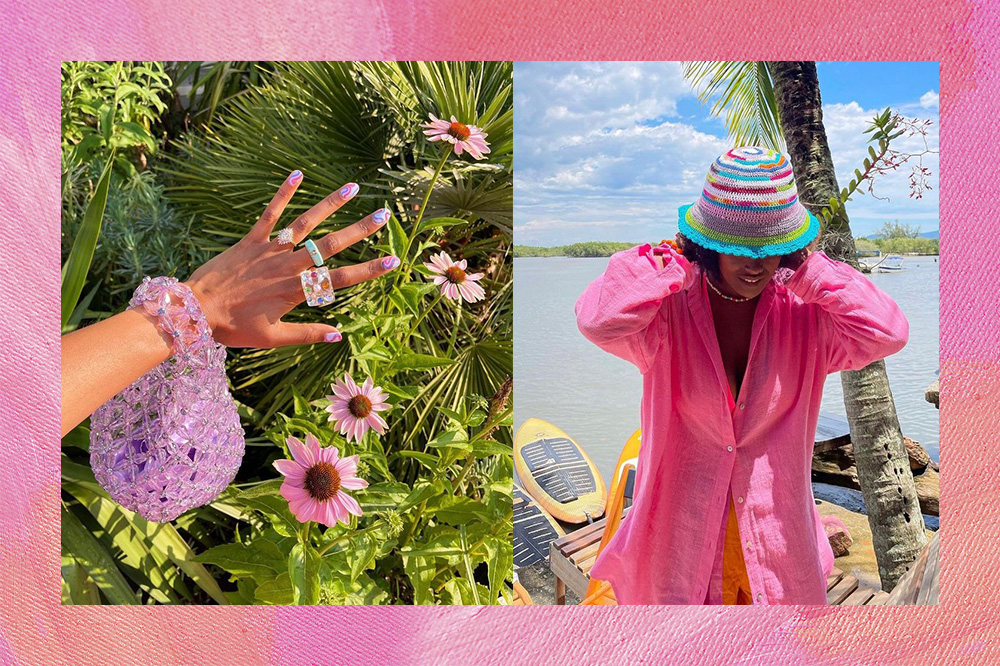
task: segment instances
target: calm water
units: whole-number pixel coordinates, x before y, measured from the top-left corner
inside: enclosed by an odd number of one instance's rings
[[[605,269],[608,259],[559,258],[515,258],[515,429],[530,417],[542,418],[564,429],[589,453],[606,479],[610,478],[622,446],[638,425],[641,393],[641,375],[630,363],[604,352],[581,336],[576,326],[574,304],[587,285]],[[872,274],[867,276],[896,300],[910,323],[910,339],[905,349],[885,360],[903,434],[922,443],[933,460],[938,461],[938,410],[924,399],[924,389],[934,381],[938,367],[938,264],[935,257],[905,257],[905,270],[897,274]],[[827,379],[821,411],[846,416],[839,374],[833,374]]]

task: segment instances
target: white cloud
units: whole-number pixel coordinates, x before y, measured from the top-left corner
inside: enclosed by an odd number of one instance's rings
[[[939,94],[935,91],[929,91],[920,97],[920,106],[925,109],[930,108],[939,109]]]
[[[699,196],[707,166],[730,146],[723,124],[697,102],[677,63],[515,63],[515,241],[519,244],[554,245],[590,240],[643,241],[671,237],[677,230],[676,209]],[[877,192],[891,201],[876,201],[868,196],[856,196],[848,206],[856,235],[869,235],[883,222],[895,218],[930,230],[937,228],[937,155],[928,155],[923,163],[934,171],[933,189],[918,203],[909,198],[908,168],[878,178]],[[878,110],[852,103],[824,105],[824,120],[841,186],[846,185],[856,167],[860,166],[867,151],[865,130]],[[934,121],[928,139],[930,149],[937,150],[937,95],[933,92],[896,109]],[[893,144],[906,151],[923,150],[919,139],[902,137]],[[695,108],[695,116],[680,110]],[[934,106],[925,106],[933,95]]]

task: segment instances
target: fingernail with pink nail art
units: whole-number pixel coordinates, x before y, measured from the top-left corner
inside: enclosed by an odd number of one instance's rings
[[[338,342],[342,340],[342,334],[338,331],[334,331],[327,333],[324,337],[324,341],[329,343]]]
[[[400,262],[399,258],[395,256],[389,256],[384,259],[382,263],[384,268],[387,270],[392,270],[399,266]]]
[[[290,174],[288,178],[288,182],[292,185],[297,185],[302,179],[303,175],[300,170],[295,170]]]
[[[376,223],[380,225],[385,224],[389,220],[390,216],[390,212],[387,208],[383,208],[376,211],[373,215],[373,219]]]
[[[355,183],[349,183],[343,187],[339,192],[341,199],[345,201],[352,199],[359,191],[359,186]]]

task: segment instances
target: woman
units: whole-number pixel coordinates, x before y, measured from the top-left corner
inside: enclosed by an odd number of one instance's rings
[[[389,210],[382,208],[352,225],[330,233],[315,242],[318,261],[308,249],[295,249],[319,224],[357,194],[358,185],[351,183],[325,197],[272,239],[271,235],[281,214],[303,179],[301,171],[290,173],[247,236],[197,269],[186,283],[197,298],[215,341],[227,347],[251,347],[262,348],[341,341],[341,335],[334,326],[323,324],[293,324],[281,321],[281,317],[306,299],[299,273],[379,230],[389,218]],[[172,355],[173,340],[142,308],[131,308],[117,315],[62,337],[62,432],[63,436],[108,400]],[[397,257],[383,257],[358,265],[341,267],[330,271],[331,288],[338,289],[383,275],[400,265]]]
[[[719,157],[710,168],[700,200],[679,209],[679,252],[669,245],[639,247],[613,255],[604,274],[591,283],[575,305],[580,330],[590,341],[638,366],[643,375],[641,422],[643,434],[634,504],[626,520],[595,563],[591,576],[611,583],[619,603],[674,604],[826,604],[826,580],[834,559],[810,491],[812,450],[825,377],[832,372],[858,369],[900,350],[908,339],[908,322],[892,299],[854,269],[815,250],[820,223],[798,200],[790,163],[783,154],[758,148],[736,148]]]

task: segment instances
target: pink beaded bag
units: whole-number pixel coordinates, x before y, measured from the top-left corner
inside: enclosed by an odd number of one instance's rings
[[[224,364],[226,356],[225,347],[215,342],[198,302],[191,290],[173,278],[145,278],[135,292],[129,307],[143,309],[174,339],[173,355],[96,410],[92,416],[90,443],[91,465],[98,483],[123,507],[136,512],[152,522],[171,521],[187,510],[211,502],[232,482],[240,466],[246,444],[235,403],[229,391]]]

